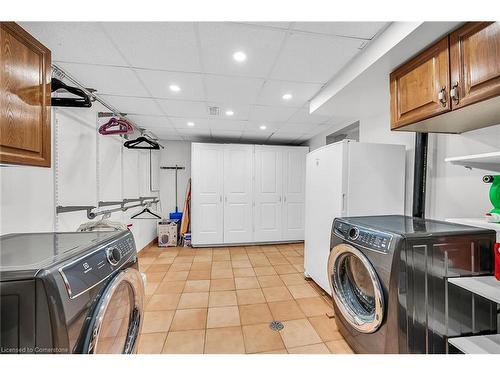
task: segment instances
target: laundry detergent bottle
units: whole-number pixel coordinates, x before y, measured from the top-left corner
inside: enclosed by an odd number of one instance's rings
[[[500,175],[492,176],[494,175],[487,175],[483,177],[483,182],[487,183],[491,183],[489,194],[489,199],[493,206],[493,208],[487,215],[489,221],[494,222],[500,222]]]

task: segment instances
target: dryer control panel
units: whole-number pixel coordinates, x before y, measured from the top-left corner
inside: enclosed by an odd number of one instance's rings
[[[135,244],[131,235],[124,237],[103,246],[97,248],[86,255],[60,268],[59,271],[62,277],[70,299],[75,298],[108,278],[113,272],[132,259],[136,254]]]
[[[334,230],[335,235],[352,243],[358,245],[377,251],[385,252],[389,249],[393,236],[390,234],[367,228],[354,226],[340,221],[335,221],[333,230]]]

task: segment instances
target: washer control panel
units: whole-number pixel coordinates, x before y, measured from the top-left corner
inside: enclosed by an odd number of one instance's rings
[[[339,221],[335,221],[333,230],[336,235],[354,244],[355,244],[378,251],[385,252],[389,249],[392,239],[392,235],[390,234],[363,227],[359,227]]]
[[[97,248],[86,255],[60,268],[59,271],[63,278],[68,294],[71,299],[75,298],[104,280],[136,254],[135,242],[130,234],[107,245]]]

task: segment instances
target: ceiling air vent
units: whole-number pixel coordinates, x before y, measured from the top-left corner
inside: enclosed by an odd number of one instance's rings
[[[209,116],[220,116],[220,107],[214,106],[209,106],[208,108],[208,112]]]

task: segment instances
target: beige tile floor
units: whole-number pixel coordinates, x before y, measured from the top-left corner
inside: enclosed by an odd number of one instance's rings
[[[139,258],[140,269],[147,277],[145,316],[138,351],[140,353],[277,353],[302,354],[353,353],[338,331],[334,319],[326,315],[333,312],[329,299],[316,284],[303,277],[303,243],[260,246],[211,248],[159,248],[154,246],[141,251]],[[279,332],[269,329],[269,323],[273,320],[283,321],[285,328]]]

